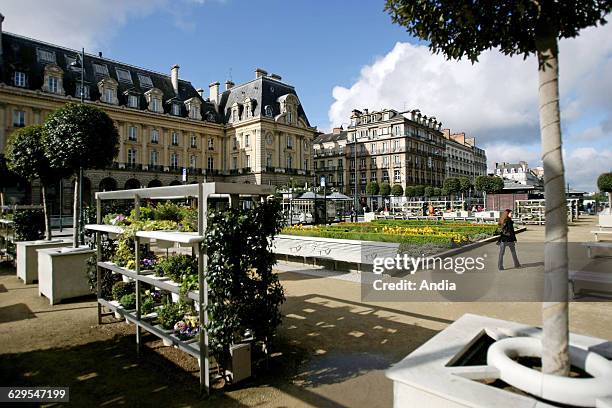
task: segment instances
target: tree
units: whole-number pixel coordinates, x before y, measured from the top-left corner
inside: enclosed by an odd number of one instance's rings
[[[406,27],[409,33],[429,43],[430,50],[435,53],[442,53],[449,59],[461,59],[466,56],[472,63],[477,62],[480,54],[488,49],[497,48],[505,55],[537,55],[539,83],[539,112],[546,205],[545,293],[552,296],[543,306],[542,371],[547,374],[568,375],[570,366],[568,346],[569,342],[567,288],[568,274],[566,198],[560,120],[558,73],[558,39],[577,36],[581,29],[599,24],[605,24],[604,16],[612,10],[612,3],[608,0],[570,0],[564,1],[502,0],[494,2],[460,2],[445,0],[387,0],[385,9],[390,13],[394,22]]]
[[[606,192],[608,195],[608,201],[610,204],[611,212],[612,214],[612,172],[608,173],[604,173],[599,176],[597,182],[598,187],[602,192]]]
[[[414,198],[416,195],[416,190],[414,186],[407,186],[405,190],[405,196],[410,198]]]
[[[394,196],[402,196],[404,192],[404,190],[401,184],[395,184],[392,186],[391,193]]]
[[[390,186],[388,182],[382,182],[380,185],[379,193],[383,196],[389,196],[391,191],[391,190]]]
[[[50,184],[60,179],[62,175],[60,171],[51,168],[49,162],[44,153],[44,149],[42,141],[43,127],[38,125],[31,125],[17,130],[10,135],[6,149],[8,168],[18,175],[31,182],[36,179],[40,178],[44,218],[45,232],[45,238],[51,241],[52,235],[50,221],[50,215],[47,208],[46,187]]]
[[[50,114],[44,124],[43,133],[43,142],[46,156],[52,168],[59,169],[64,169],[71,174],[75,174],[81,169],[102,169],[111,165],[114,158],[118,152],[119,134],[111,118],[103,111],[90,105],[69,103]],[[75,184],[73,223],[75,227],[73,236],[74,246],[78,247],[78,233],[79,217],[78,194],[79,182],[77,177]]]
[[[429,198],[434,196],[434,191],[435,191],[433,187],[429,186],[424,188],[424,195]]]
[[[482,192],[484,197],[485,206],[486,208],[486,194],[495,194],[503,190],[504,186],[504,182],[502,178],[497,176],[487,176],[483,175],[477,177],[475,181],[475,189],[480,192]]]
[[[379,186],[377,182],[375,181],[371,181],[373,182],[369,182],[366,186],[366,193],[369,195],[373,196],[378,195],[379,191]]]
[[[443,185],[445,190],[450,194],[451,198],[451,208],[453,208],[455,196],[459,191],[460,193],[460,182],[458,178],[452,177],[450,177],[445,179]]]
[[[441,188],[437,187],[436,186],[433,190],[433,196],[436,197],[440,197],[442,195],[441,192]]]
[[[423,197],[424,195],[424,191],[425,187],[422,185],[418,185],[416,186],[415,187],[415,193],[417,197]]]
[[[468,177],[462,176],[458,178],[459,182],[459,191],[461,192],[462,196],[462,200],[465,200],[465,194],[470,192],[473,186],[471,181]]]

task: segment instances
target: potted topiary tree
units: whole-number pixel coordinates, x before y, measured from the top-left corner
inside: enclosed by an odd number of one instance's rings
[[[95,107],[84,104],[69,103],[50,114],[43,127],[43,141],[46,156],[52,168],[63,169],[75,175],[79,170],[100,169],[110,166],[118,151],[119,134],[111,118],[103,111]],[[77,176],[75,180],[74,209],[73,220],[74,228],[72,252],[68,248],[39,250],[39,292],[47,296],[53,302],[63,299],[89,294],[86,272],[88,258],[94,252],[85,246],[79,248],[79,214],[80,210],[78,201],[79,181]]]
[[[597,182],[598,187],[601,192],[607,193],[609,206],[607,210],[602,211],[599,215],[599,226],[612,227],[612,172],[608,173],[604,173],[599,176]]]
[[[17,276],[27,284],[38,280],[37,249],[64,247],[70,244],[64,240],[52,240],[52,234],[49,210],[48,212],[46,187],[62,178],[62,170],[52,169],[45,155],[42,140],[42,126],[36,125],[31,125],[15,131],[10,137],[6,148],[8,168],[21,177],[31,182],[40,178],[45,230],[45,241],[22,241],[16,242],[17,264]]]

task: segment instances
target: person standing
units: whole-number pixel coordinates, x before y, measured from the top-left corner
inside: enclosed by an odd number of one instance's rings
[[[507,209],[503,211],[498,223],[501,228],[498,244],[500,248],[498,262],[498,268],[500,271],[504,270],[503,261],[506,248],[509,248],[513,259],[515,268],[520,268],[521,266],[517,256],[515,247],[516,239],[512,216],[512,210]]]

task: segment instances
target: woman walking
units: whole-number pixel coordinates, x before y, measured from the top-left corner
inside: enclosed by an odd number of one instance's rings
[[[500,271],[504,270],[503,264],[503,260],[506,247],[509,248],[513,259],[515,268],[520,268],[521,266],[516,253],[515,245],[516,239],[512,217],[512,210],[506,209],[502,214],[498,222],[501,227],[500,238],[499,236],[498,244],[500,247],[498,262],[498,268]]]

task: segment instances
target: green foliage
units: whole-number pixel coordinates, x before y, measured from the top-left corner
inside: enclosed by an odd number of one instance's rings
[[[453,177],[449,177],[444,180],[443,186],[448,193],[453,194],[460,192],[460,182],[458,178]]]
[[[141,206],[139,209],[139,216],[138,220],[140,221],[144,221],[153,220],[154,218],[154,209],[148,206]],[[134,221],[135,219],[135,209],[130,210],[129,220]]]
[[[168,330],[172,330],[175,323],[183,318],[185,314],[185,307],[183,304],[179,303],[166,302],[163,306],[157,308],[158,320],[163,329]]]
[[[407,186],[405,190],[405,196],[411,198],[416,196],[416,190],[414,186]]]
[[[462,176],[458,178],[459,182],[459,192],[464,193],[468,193],[473,186],[471,180],[467,177]]]
[[[13,215],[15,238],[16,241],[26,241],[39,240],[44,237],[45,225],[45,220],[43,211],[40,209],[25,209],[21,210],[16,210]]]
[[[136,268],[134,251],[135,247],[134,234],[140,230],[146,231],[167,230],[175,230],[179,227],[175,222],[169,221],[153,221],[142,221],[134,222],[124,228],[124,232],[117,237],[116,249],[112,260],[119,266],[134,270]],[[146,245],[140,245],[141,260],[148,259],[155,259],[155,256]],[[149,265],[142,265],[147,267]]]
[[[198,263],[197,258],[186,255],[171,255],[157,262],[155,270],[157,276],[164,276],[168,277],[177,283],[181,283],[185,277],[195,275],[197,279]]]
[[[424,188],[424,193],[425,197],[433,197],[434,195],[434,188],[430,186]]]
[[[510,55],[521,54],[526,57],[536,51],[536,39],[548,33],[557,38],[568,38],[577,36],[579,30],[593,25],[606,23],[604,17],[612,9],[612,3],[608,0],[591,0],[543,1],[521,0],[486,2],[471,2],[428,0],[387,0],[385,10],[391,15],[393,22],[406,28],[409,34],[429,43],[430,50],[435,53],[442,53],[449,59],[460,59],[465,56],[474,63],[483,51],[497,47],[503,54]]]
[[[415,187],[415,193],[417,197],[421,197],[424,196],[424,191],[425,187],[422,185],[418,185],[416,186]]]
[[[41,178],[43,184],[47,185],[50,183],[58,180],[63,176],[67,175],[65,171],[57,170],[52,169],[48,160],[45,155],[42,139],[43,135],[43,127],[38,125],[30,125],[13,132],[9,138],[6,149],[8,169],[27,180],[31,181],[35,179]]]
[[[103,270],[101,274],[101,297],[108,300],[112,295],[112,287],[120,278],[119,274],[114,274]],[[97,295],[97,254],[94,253],[87,261],[87,274],[90,292]],[[104,261],[110,260],[112,258],[115,248],[115,240],[103,239],[100,244],[102,259]]]
[[[206,244],[210,258],[208,267],[209,301],[208,312],[211,320],[207,328],[209,333],[211,351],[222,364],[228,359],[230,344],[240,338],[246,329],[250,329],[256,341],[265,341],[268,345],[281,321],[280,305],[284,300],[284,292],[276,274],[271,269],[276,260],[270,249],[269,239],[280,232],[282,219],[279,201],[272,200],[247,210],[229,209],[222,211],[214,211],[209,214],[209,227],[206,233]]]
[[[135,282],[130,282],[118,281],[113,284],[111,292],[113,299],[119,301],[123,298],[123,296],[131,294],[135,292]]]
[[[180,219],[180,223],[183,231],[190,232],[198,232],[198,209],[193,207],[186,206],[182,206],[179,213]]]
[[[401,184],[395,184],[392,186],[391,193],[394,196],[402,196],[404,192]]]
[[[380,185],[379,193],[383,196],[389,196],[391,191],[391,188],[388,182],[382,182]]]
[[[597,180],[597,184],[600,191],[609,193],[612,192],[612,172],[608,173],[604,173],[599,176]]]
[[[141,311],[142,314],[147,314],[152,313],[155,307],[155,302],[153,298],[149,296],[148,297],[144,297],[142,298]]]
[[[111,165],[114,158],[118,152],[119,134],[111,118],[102,110],[90,105],[69,103],[51,113],[45,121],[43,132],[43,144],[45,148],[45,154],[52,168],[65,169],[75,172],[80,168],[87,169],[102,169]]]
[[[130,310],[135,309],[136,305],[136,294],[132,293],[124,295],[120,298],[119,302],[125,309]]]
[[[502,178],[495,176],[478,176],[475,181],[475,189],[478,191],[488,193],[496,193],[502,190],[504,186],[504,183]]]
[[[438,197],[442,196],[442,189],[438,187],[435,187],[433,190],[433,196]]]
[[[373,182],[368,182],[366,186],[366,193],[371,196],[378,195],[379,191],[379,186],[377,182],[375,181],[371,181]]]
[[[166,203],[158,203],[154,210],[154,220],[163,220],[179,222],[181,221],[181,208],[176,204],[169,201],[164,202]]]

